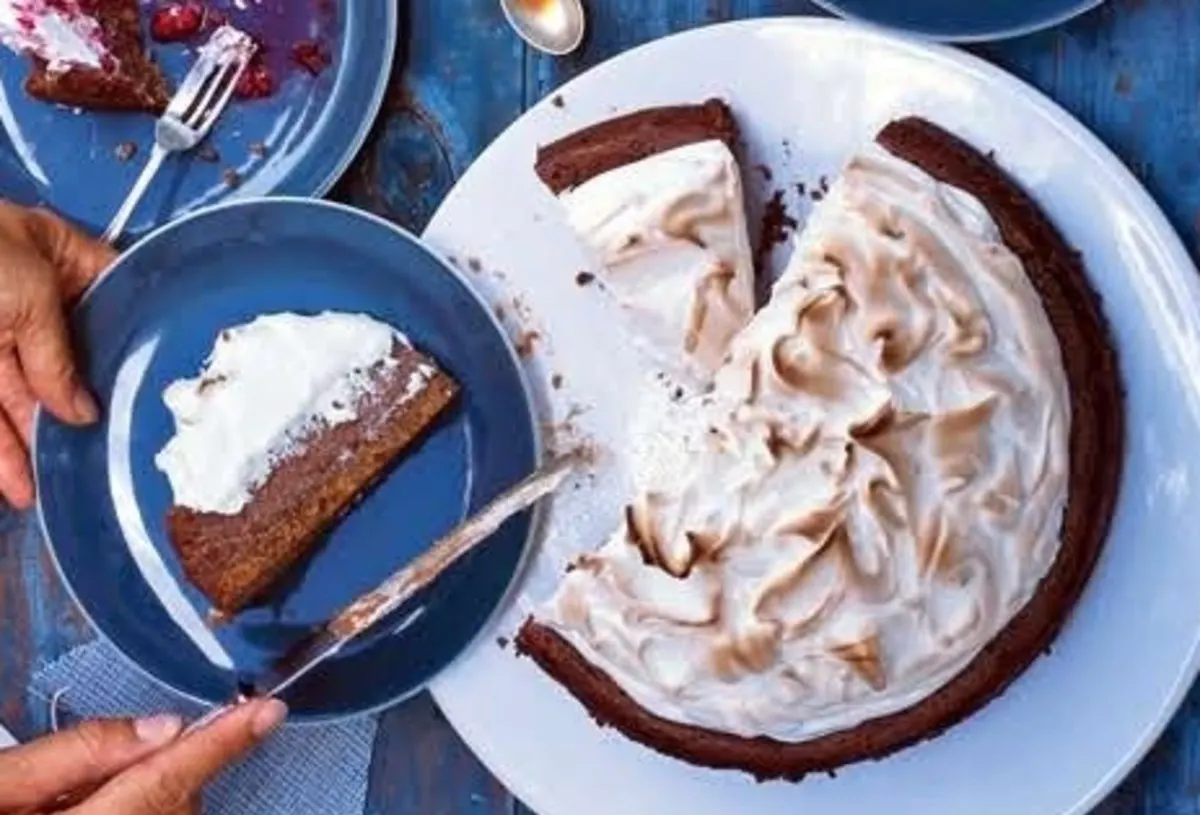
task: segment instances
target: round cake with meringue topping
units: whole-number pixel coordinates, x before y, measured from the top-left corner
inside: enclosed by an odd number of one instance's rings
[[[700,380],[673,421],[644,450],[632,445],[635,488],[608,541],[577,559],[556,592],[521,629],[517,646],[582,702],[596,719],[663,753],[700,765],[790,780],[886,754],[941,733],[1001,693],[1053,640],[1072,609],[1102,548],[1115,502],[1124,436],[1121,384],[1107,326],[1081,262],[1029,196],[978,150],[928,121],[913,118],[894,121],[849,159],[796,241],[792,257],[761,309],[727,309],[700,342],[664,342],[664,322],[658,322],[654,348],[705,348],[702,360],[679,354],[679,365]],[[559,194],[576,226],[581,203],[604,184],[605,224],[623,223],[645,208],[647,184],[680,162],[679,144],[636,158],[641,168],[608,167]],[[642,274],[700,280],[662,218],[643,224],[631,244]],[[728,264],[745,292],[753,288],[740,254]],[[619,278],[630,260],[600,253],[607,273]],[[691,240],[696,251],[743,244],[724,235],[722,241]],[[692,154],[722,146],[697,136]],[[723,220],[744,231],[745,216]],[[700,174],[674,173],[679,185]]]

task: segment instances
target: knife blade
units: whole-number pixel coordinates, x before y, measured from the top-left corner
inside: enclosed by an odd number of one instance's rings
[[[493,500],[480,511],[456,527],[374,589],[355,600],[316,632],[293,647],[253,682],[253,693],[241,692],[232,704],[216,708],[187,727],[186,733],[196,732],[247,699],[278,696],[348,644],[404,604],[421,590],[431,584],[452,565],[489,538],[504,522],[560,488],[582,458],[577,452],[553,460]],[[419,609],[400,624],[401,629],[414,621],[424,609]]]
[[[373,590],[354,601],[333,618],[320,630],[291,649],[254,683],[257,696],[278,696],[327,659],[403,605],[421,590],[431,584],[452,565],[487,539],[507,520],[558,489],[577,465],[578,455],[567,455],[554,460],[496,498],[476,514],[456,527]]]

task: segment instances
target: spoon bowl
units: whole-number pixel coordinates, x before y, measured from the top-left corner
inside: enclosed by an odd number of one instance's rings
[[[569,54],[578,48],[582,41],[586,30],[586,14],[581,0],[500,0],[501,6],[509,22],[520,37],[531,46],[546,53],[557,56]]]

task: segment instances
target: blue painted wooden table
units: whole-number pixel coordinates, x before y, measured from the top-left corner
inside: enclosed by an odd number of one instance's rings
[[[591,4],[592,32],[584,51],[559,61],[530,53],[508,30],[494,0],[400,0],[404,32],[387,104],[367,147],[334,195],[420,230],[450,186],[482,149],[527,107],[577,73],[636,44],[694,26],[755,15],[817,13],[805,0],[597,0]],[[1191,0],[1113,0],[1063,28],[1014,41],[972,48],[1047,92],[1100,135],[1129,164],[1162,205],[1195,255],[1200,252],[1200,4]],[[45,725],[44,704],[24,692],[32,667],[90,636],[54,577],[30,519],[0,512],[0,717],[22,738],[34,737]],[[378,735],[368,809],[370,813],[505,813],[523,810],[471,755],[425,695],[386,714]],[[1200,693],[1198,689],[1148,759],[1097,812],[1101,815],[1200,815]]]

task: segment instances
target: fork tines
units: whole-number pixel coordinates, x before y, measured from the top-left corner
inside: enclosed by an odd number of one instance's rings
[[[203,137],[226,106],[258,47],[253,38],[232,26],[224,25],[215,31],[209,41],[198,50],[197,60],[183,81],[165,113]]]

